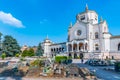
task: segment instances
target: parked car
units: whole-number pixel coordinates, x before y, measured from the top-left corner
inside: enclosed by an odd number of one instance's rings
[[[114,66],[116,61],[117,60],[108,60],[109,66]]]
[[[93,66],[108,66],[109,65],[108,61],[104,60],[96,59],[91,59],[87,61],[86,64]]]
[[[99,64],[101,66],[108,66],[110,64],[105,60],[101,60]]]

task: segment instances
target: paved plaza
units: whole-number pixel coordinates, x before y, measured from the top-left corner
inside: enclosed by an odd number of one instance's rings
[[[97,77],[103,80],[120,80],[120,73],[119,73],[112,71],[107,71],[103,69],[106,68],[115,68],[112,66],[105,66],[107,67],[99,66],[91,66],[84,64],[80,64],[82,63],[78,64],[76,64],[80,67],[85,67],[89,69],[90,70],[94,70]]]
[[[0,80],[82,80],[84,79],[76,78],[27,78],[15,77],[0,77]]]

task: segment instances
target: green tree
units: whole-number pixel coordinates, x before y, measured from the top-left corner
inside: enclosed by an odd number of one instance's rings
[[[37,56],[43,56],[43,50],[40,42],[37,48],[36,55]]]
[[[20,47],[18,43],[16,42],[18,41],[11,36],[7,35],[4,37],[3,44],[3,52],[7,53],[6,54],[6,56],[11,56],[9,57],[14,56],[15,56],[17,52],[18,54],[20,51]]]
[[[3,60],[4,60],[6,56],[5,52],[4,54],[3,52],[1,56]]]
[[[23,57],[30,56],[28,57],[34,56],[34,52],[33,48],[28,49],[30,50],[24,50],[22,54],[22,58]]]
[[[32,48],[30,48],[28,52],[28,56],[31,56],[29,57],[34,56],[34,49]]]
[[[19,57],[19,53],[18,52],[15,56],[15,57]]]
[[[24,57],[28,56],[28,52],[29,53],[27,49],[25,49],[22,53],[22,55],[20,56]]]

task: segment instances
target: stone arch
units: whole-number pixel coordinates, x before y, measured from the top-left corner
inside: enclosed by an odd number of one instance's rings
[[[53,48],[51,48],[51,52],[53,52]]]
[[[99,37],[98,32],[95,32],[95,39],[98,39]]]
[[[80,52],[79,56],[81,60],[82,59],[84,58],[83,52]]]
[[[77,57],[77,53],[74,53],[74,59],[78,58]]]
[[[75,42],[73,45],[73,50],[76,51],[77,51],[77,44]]]
[[[56,48],[56,51],[59,52],[59,50],[60,49]]]
[[[114,56],[112,56],[112,59],[114,59]]]
[[[118,51],[120,51],[120,42],[118,45]]]
[[[95,44],[95,50],[98,51],[99,49],[99,45],[97,44]]]
[[[54,53],[56,51],[54,47]]]
[[[69,57],[72,57],[72,55],[73,54],[69,53]]]
[[[60,53],[62,50],[61,46],[59,49]]]
[[[62,47],[62,51],[64,51],[64,47]]]
[[[80,52],[84,47],[84,44],[83,43],[79,43],[79,48]]]
[[[108,56],[106,56],[106,59],[108,59]]]

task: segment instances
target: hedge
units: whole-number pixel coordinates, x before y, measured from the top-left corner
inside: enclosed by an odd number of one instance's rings
[[[55,58],[55,62],[59,63],[68,59],[67,58],[66,56],[56,56]]]
[[[66,56],[56,56],[55,58],[55,62],[59,63],[68,64],[72,63],[72,59]]]

